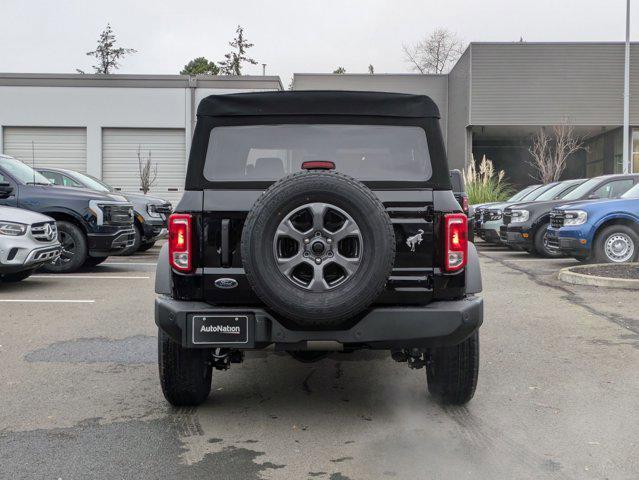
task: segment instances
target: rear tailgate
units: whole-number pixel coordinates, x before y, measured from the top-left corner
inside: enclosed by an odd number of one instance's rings
[[[240,252],[241,234],[244,221],[249,210],[261,194],[262,190],[205,190],[203,201],[203,214],[198,222],[200,251],[197,265],[203,274],[202,291],[203,299],[210,303],[222,305],[250,305],[260,303],[249,287],[244,273]],[[427,303],[432,299],[435,247],[433,204],[433,195],[431,190],[405,191],[384,191],[375,191],[385,206],[393,223],[396,240],[396,254],[394,267],[385,292],[379,297],[378,304],[414,304]]]

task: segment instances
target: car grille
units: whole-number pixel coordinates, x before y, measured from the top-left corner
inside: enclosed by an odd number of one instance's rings
[[[565,218],[565,214],[561,212],[552,210],[550,217],[550,222],[552,227],[557,229],[563,227],[564,225]]]
[[[133,222],[133,211],[131,206],[127,205],[105,205],[103,208],[104,216],[104,220],[105,224],[114,225],[131,225]]]
[[[476,222],[481,221],[482,217],[482,210],[480,209],[476,209],[474,214],[474,218]]]
[[[502,218],[502,214],[494,210],[484,210],[482,217],[484,222],[491,221],[499,220]]]
[[[171,203],[167,203],[162,205],[158,205],[155,207],[155,211],[159,213],[167,216],[171,214],[172,212],[172,207]]]
[[[505,210],[503,216],[503,223],[504,225],[508,225],[511,223],[512,219],[512,212],[508,210]]]
[[[57,240],[57,226],[55,222],[40,222],[31,225],[31,232],[34,239],[41,242],[51,242]]]
[[[546,235],[545,240],[547,246],[549,250],[558,251],[559,249],[559,241],[557,237]]]

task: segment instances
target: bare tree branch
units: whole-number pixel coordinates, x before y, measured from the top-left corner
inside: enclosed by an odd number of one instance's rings
[[[417,60],[414,53],[413,54],[412,48],[406,45],[403,45],[403,51],[407,62],[409,62],[413,64],[413,70],[416,70],[423,74],[426,73],[423,69],[420,64]]]
[[[139,170],[140,188],[145,195],[146,195],[155,184],[157,179],[157,164],[153,165],[151,159],[151,151],[149,151],[146,159],[142,159],[141,151],[141,147],[139,144],[137,152]]]
[[[403,50],[406,61],[412,65],[412,69],[423,74],[428,73],[440,74],[445,72],[459,57],[463,52],[464,44],[455,34],[445,29],[438,28],[419,42],[411,46],[403,45]]]
[[[532,144],[529,149],[532,159],[528,162],[533,168],[535,172],[534,178],[544,183],[548,183],[558,181],[566,168],[568,159],[571,155],[584,148],[584,137],[580,136],[574,134],[574,128],[566,123],[552,126],[552,133],[548,134],[543,127],[533,138]]]

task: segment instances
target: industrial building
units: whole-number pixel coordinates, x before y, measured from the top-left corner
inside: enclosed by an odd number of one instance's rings
[[[584,149],[570,157],[565,177],[582,177],[622,171],[623,143],[622,139],[624,43],[541,43],[517,42],[513,43],[471,43],[449,73],[440,75],[402,74],[344,74],[300,73],[294,75],[292,89],[322,89],[389,91],[430,95],[438,105],[451,167],[462,168],[474,157],[486,156],[507,173],[509,180],[516,184],[531,183],[529,146],[532,137],[539,129],[565,123],[572,125],[576,134],[585,137]],[[55,166],[86,172],[124,191],[139,191],[138,151],[143,161],[150,155],[159,176],[151,192],[175,202],[181,196],[197,105],[206,95],[238,92],[282,90],[282,81],[276,76],[88,75],[71,74],[0,74],[0,151],[40,167]],[[630,143],[625,146],[632,154],[633,171],[639,172],[639,44],[630,44]]]

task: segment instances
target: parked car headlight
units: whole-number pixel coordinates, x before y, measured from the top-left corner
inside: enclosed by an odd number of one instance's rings
[[[9,222],[0,222],[0,235],[16,236],[20,236],[25,234],[27,230],[27,225],[19,223]]]
[[[565,211],[565,216],[564,225],[581,225],[587,222],[587,212],[579,210],[574,211]]]
[[[519,223],[524,222],[528,220],[530,216],[530,212],[527,210],[512,210],[511,213],[511,222],[514,223]]]
[[[156,204],[147,204],[147,211],[149,215],[149,216],[157,218],[161,217],[161,215],[157,210],[158,205]]]

